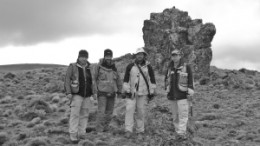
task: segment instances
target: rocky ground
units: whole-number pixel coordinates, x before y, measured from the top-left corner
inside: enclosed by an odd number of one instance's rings
[[[260,74],[255,71],[250,71],[245,69],[237,70],[223,70],[211,67],[210,77],[203,77],[195,83],[196,93],[193,98],[193,121],[190,125],[190,138],[186,141],[177,141],[173,139],[174,137],[170,107],[163,89],[163,79],[162,75],[156,74],[158,86],[157,95],[155,99],[147,105],[147,111],[146,134],[140,137],[133,135],[129,138],[124,138],[124,114],[125,108],[123,99],[118,99],[116,105],[113,121],[111,123],[111,130],[103,133],[91,132],[86,135],[85,139],[81,141],[78,145],[83,146],[102,146],[106,145],[115,146],[168,146],[217,145],[222,146],[238,145],[255,146],[260,145]],[[38,69],[21,71],[0,73],[0,145],[7,146],[67,146],[72,145],[69,140],[68,127],[69,108],[67,100],[63,92],[63,83],[66,70],[66,67]],[[95,104],[89,118],[89,126],[93,127],[95,123],[96,107]]]

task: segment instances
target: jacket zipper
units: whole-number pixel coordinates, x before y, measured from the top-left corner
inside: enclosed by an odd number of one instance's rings
[[[84,97],[86,97],[86,92],[87,86],[86,82],[87,84],[86,75],[86,69],[87,68],[83,67],[83,72],[85,85],[84,88],[85,86],[84,91]]]

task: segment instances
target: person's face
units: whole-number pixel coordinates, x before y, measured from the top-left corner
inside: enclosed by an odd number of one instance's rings
[[[179,54],[172,54],[171,57],[172,61],[176,62],[180,61],[181,57],[181,55]]]
[[[137,55],[136,53],[136,57],[137,61],[142,61],[144,58],[144,53],[138,53]]]
[[[104,58],[105,61],[110,64],[112,61],[112,56],[110,55],[106,55]]]
[[[88,59],[89,58],[85,57],[82,56],[78,58],[80,63],[82,64],[86,64]]]

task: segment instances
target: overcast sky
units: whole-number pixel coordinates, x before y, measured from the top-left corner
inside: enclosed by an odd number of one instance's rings
[[[134,53],[137,47],[144,46],[142,35],[143,20],[149,19],[151,12],[161,12],[166,8],[171,8],[174,6],[179,9],[188,12],[192,19],[203,19],[203,23],[211,22],[215,24],[217,31],[212,43],[213,57],[212,65],[222,68],[234,69],[247,68],[260,70],[260,0],[157,0],[0,0],[0,64],[31,63],[43,63],[68,64],[75,61],[80,49],[85,49],[89,51],[90,58],[90,62],[97,62],[99,58],[103,57],[103,50],[110,47],[114,52],[114,57],[118,57],[127,53]]]

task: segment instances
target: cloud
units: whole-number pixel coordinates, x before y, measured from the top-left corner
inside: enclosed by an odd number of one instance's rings
[[[77,39],[84,42],[78,42],[82,48],[93,48],[94,52],[98,49],[102,49],[106,47],[116,48],[120,51],[114,53],[120,55],[122,48],[129,52],[131,48],[142,45],[142,33],[143,21],[149,18],[151,12],[161,12],[166,8],[170,8],[174,6],[179,9],[188,12],[192,19],[202,19],[204,23],[211,22],[215,24],[217,31],[212,43],[213,55],[213,63],[221,64],[220,67],[228,67],[232,68],[232,64],[228,63],[229,61],[243,63],[243,62],[260,64],[260,60],[257,54],[260,54],[259,50],[260,26],[260,0],[254,0],[247,1],[243,0],[214,0],[210,1],[206,0],[199,0],[195,1],[189,0],[132,0],[41,0],[0,0],[0,49],[4,50],[9,47],[13,47],[12,50],[19,49],[26,51],[27,47],[33,48],[37,50],[42,44],[53,44],[48,47],[58,50],[63,49],[63,45],[54,45],[57,44],[64,44],[71,39]],[[69,48],[77,48],[77,44],[73,42]],[[94,38],[99,35],[99,39],[84,39],[87,38]],[[40,47],[42,49],[47,51],[44,47]],[[9,51],[10,55],[14,53]],[[104,44],[101,46],[96,44]]]
[[[1,0],[0,3],[0,46],[13,45],[32,45],[43,42],[47,42],[58,41],[70,37],[76,37],[99,34],[106,35],[122,32],[137,32],[135,27],[139,26],[140,35],[143,21],[140,16],[149,16],[149,13],[145,14],[141,12],[156,6],[159,2],[159,0],[152,3],[148,0],[141,1],[135,0],[128,1],[124,0],[112,0],[114,1],[98,0],[93,1],[87,0],[28,0]]]
[[[214,51],[213,49],[213,59],[212,64],[218,66],[231,69],[239,69],[243,67],[253,69],[260,70],[260,56],[259,58],[260,50],[260,42],[256,43],[248,43],[240,44],[242,43],[232,44],[233,43],[228,44],[224,44],[220,46],[219,45],[220,50],[217,50],[216,47]]]

